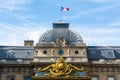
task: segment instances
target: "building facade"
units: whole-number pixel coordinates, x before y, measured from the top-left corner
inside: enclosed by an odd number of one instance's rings
[[[53,23],[53,29],[51,30],[49,30],[42,34],[37,44],[34,47],[34,41],[30,40],[28,40],[24,41],[24,46],[0,46],[0,80],[31,80],[31,76],[35,75],[35,73],[39,67],[43,68],[44,67],[51,64],[56,62],[57,59],[61,57],[64,58],[65,62],[67,62],[77,66],[77,67],[82,66],[84,67],[88,74],[89,75],[91,76],[92,80],[119,80],[120,78],[120,46],[87,46],[84,42],[81,36],[75,32],[69,29],[69,23],[57,22],[59,23]]]

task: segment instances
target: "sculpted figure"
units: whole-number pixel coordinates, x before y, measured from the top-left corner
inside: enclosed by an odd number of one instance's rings
[[[55,42],[56,44],[56,45],[60,46],[64,46],[68,45],[68,42],[65,38],[61,37],[59,38],[57,38]]]

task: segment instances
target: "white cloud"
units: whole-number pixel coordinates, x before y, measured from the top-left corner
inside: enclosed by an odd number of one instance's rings
[[[24,24],[20,26],[17,26],[9,24],[4,23],[0,23],[1,28],[0,31],[2,34],[0,34],[0,45],[9,45],[13,46],[14,45],[19,45],[17,46],[23,45],[24,40],[31,39],[29,40],[34,40],[36,45],[36,43],[37,43],[39,39],[41,34],[48,29],[46,28],[48,27],[45,27],[40,24],[33,24],[32,26],[32,22],[29,26],[29,24],[25,24],[24,26]]]
[[[120,44],[119,45],[120,38],[116,37],[94,37],[90,36],[92,37],[84,37],[84,41],[88,46],[92,45],[93,46],[119,46]]]
[[[45,28],[44,25],[39,24],[35,24],[31,23],[32,24],[27,23],[29,24],[24,24],[20,26],[16,26],[9,24],[4,23],[0,23],[1,29],[0,28],[0,33],[3,33],[1,34],[0,35],[0,45],[19,45],[17,46],[23,45],[23,41],[27,39],[32,40],[34,40],[36,45],[36,43],[37,43],[41,35],[42,34],[46,31],[49,30],[47,26]],[[102,26],[102,28],[98,26],[99,27],[93,27],[89,26],[85,27],[77,25],[71,25],[75,27],[71,27],[71,30],[78,32],[82,37],[84,41],[88,46],[91,45],[96,46],[94,45],[105,46],[109,46],[113,45],[117,46],[120,45],[119,40],[120,42],[120,37],[118,37],[120,34],[120,29],[118,28],[112,28],[108,27],[104,28]]]
[[[96,46],[96,45],[101,46],[119,46],[120,45],[119,40],[120,42],[120,36],[119,38],[120,32],[120,28],[111,27],[105,26],[107,27],[101,27],[99,26],[95,27],[86,25],[85,27],[85,25],[83,26],[76,25],[73,27],[71,27],[71,29],[78,32],[82,37],[84,41],[87,45],[91,45]],[[95,26],[94,23],[93,25]]]
[[[112,6],[106,6],[108,7],[104,6],[103,7],[99,7],[91,9],[78,12],[76,14],[68,16],[63,16],[63,19],[67,20],[72,19],[74,19],[85,16],[85,15],[89,15],[95,13],[102,12],[108,10],[112,8]]]
[[[0,8],[5,9],[10,11],[17,10],[24,10],[23,4],[24,5],[32,2],[32,0],[18,0],[20,1],[16,0],[0,0]]]
[[[99,29],[96,28],[94,32],[97,33],[110,33],[108,34],[115,33],[120,33],[120,29],[118,28],[97,28]]]
[[[120,27],[120,21],[115,21],[111,23],[108,25],[111,27]]]
[[[36,16],[35,15],[27,14],[24,12],[27,11],[27,7],[25,6],[28,4],[30,4],[34,1],[32,0],[18,0],[20,1],[16,0],[0,0],[0,11],[1,15],[0,16],[2,16],[6,18],[9,18],[16,19],[16,22],[18,19],[21,23],[21,21],[25,22],[31,19],[31,18],[35,18]]]
[[[103,5],[99,7],[93,7],[91,10],[90,8],[87,10],[79,11],[79,10],[75,13],[77,14],[67,15],[68,16],[63,16],[63,19],[67,20],[80,18],[81,17],[85,17],[89,15],[89,16],[95,14],[94,16],[98,17],[98,18],[100,17],[96,16],[97,13],[101,13],[106,12],[120,6],[120,5],[119,1],[118,3],[115,3],[107,5]]]

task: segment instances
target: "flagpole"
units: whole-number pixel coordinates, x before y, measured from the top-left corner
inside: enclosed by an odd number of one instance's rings
[[[62,6],[60,6],[61,9],[59,10],[61,11],[60,14],[60,19],[61,17],[60,22],[64,21],[61,19],[63,19],[63,15]]]
[[[63,2],[64,1],[60,0],[60,22],[64,21],[62,20],[63,18],[63,13],[62,9],[63,5],[62,7],[63,3]]]
[[[64,21],[63,20],[63,11],[67,11],[71,10],[67,7],[65,7],[61,6],[61,10],[60,15],[61,18],[60,22]]]

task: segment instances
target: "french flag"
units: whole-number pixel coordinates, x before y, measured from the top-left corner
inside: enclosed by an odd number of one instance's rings
[[[65,7],[61,7],[61,11],[69,11],[70,9],[66,7],[65,9]]]

